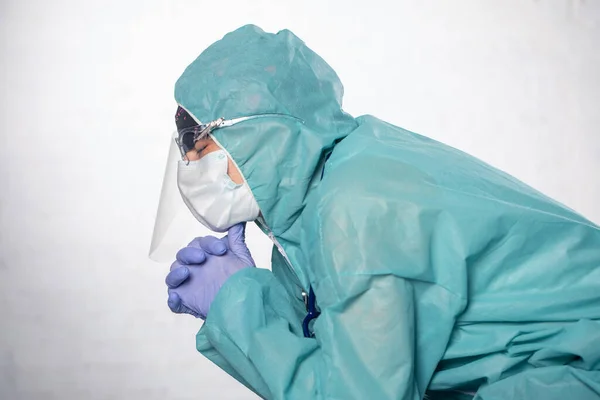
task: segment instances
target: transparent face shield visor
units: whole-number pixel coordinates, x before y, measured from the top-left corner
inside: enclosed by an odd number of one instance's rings
[[[185,204],[178,188],[177,179],[178,162],[187,160],[185,154],[194,147],[189,135],[182,136],[181,132],[175,131],[171,136],[171,143],[169,149],[156,217],[149,253],[150,259],[159,262],[169,262],[174,260],[178,250],[184,247],[196,237],[210,235],[211,231],[196,220]]]

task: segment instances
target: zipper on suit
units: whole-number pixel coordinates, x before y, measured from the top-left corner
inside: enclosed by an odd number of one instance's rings
[[[262,216],[257,219],[257,223],[262,230],[266,232],[269,238],[277,248],[279,252],[284,258],[286,265],[294,275],[300,283],[300,279],[294,269],[292,264],[283,247],[278,241],[270,229],[267,225]]]

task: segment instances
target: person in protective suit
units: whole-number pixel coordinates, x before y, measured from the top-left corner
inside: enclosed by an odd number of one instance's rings
[[[423,399],[475,398],[480,399],[600,399],[600,228],[580,215],[508,175],[461,151],[367,115],[355,118],[342,111],[342,85],[333,69],[288,29],[272,35],[254,26],[244,26],[208,47],[185,71],[176,84],[179,161],[177,184],[183,200],[197,220],[216,232],[228,232],[224,238],[199,237],[179,252],[167,278],[170,309],[206,319],[197,336],[197,350],[264,399]],[[273,241],[272,270],[257,268],[244,242],[244,226],[254,220]]]

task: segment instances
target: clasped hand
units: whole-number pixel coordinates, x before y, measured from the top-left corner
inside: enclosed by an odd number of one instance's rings
[[[171,266],[170,271],[166,278],[166,283],[168,287],[168,307],[175,313],[186,313],[205,320],[211,304],[221,287],[230,276],[242,269],[256,266],[245,243],[245,223],[235,225],[228,230],[228,234],[221,239],[211,236],[200,237],[195,239],[177,253],[176,260]]]

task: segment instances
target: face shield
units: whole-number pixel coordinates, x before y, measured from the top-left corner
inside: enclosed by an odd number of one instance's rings
[[[178,186],[178,166],[179,162],[189,163],[185,154],[194,149],[195,142],[208,137],[212,137],[211,133],[217,129],[222,129],[252,119],[266,117],[273,117],[296,118],[280,114],[262,114],[227,120],[221,118],[206,124],[196,124],[180,129],[172,134],[172,138],[168,156],[152,238],[149,255],[152,260],[159,262],[174,261],[177,251],[184,247],[196,237],[209,235],[213,232],[201,224],[198,219],[194,216],[186,204]],[[223,149],[228,156],[227,150]]]
[[[178,250],[186,246],[194,237],[207,235],[211,232],[199,223],[190,212],[184,202],[179,192],[177,184],[177,169],[178,163],[182,158],[181,151],[176,141],[179,135],[176,131],[172,136],[160,195],[160,199],[153,232],[149,255],[152,260],[159,262],[173,261]]]

